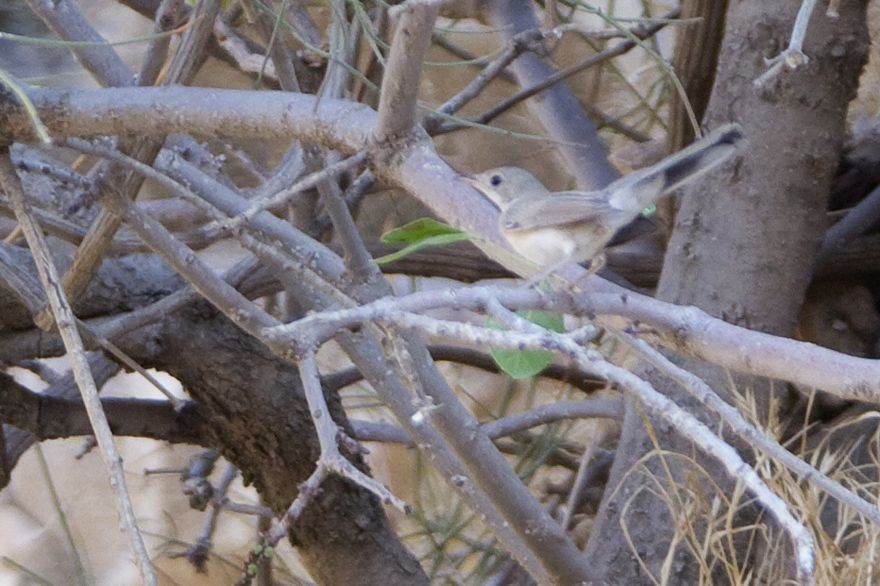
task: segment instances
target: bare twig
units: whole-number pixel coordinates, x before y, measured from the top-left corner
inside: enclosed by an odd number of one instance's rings
[[[217,223],[218,228],[225,230],[234,230],[253,219],[258,214],[267,210],[275,210],[288,203],[296,196],[304,191],[315,187],[320,183],[364,163],[367,158],[367,154],[362,152],[342,160],[330,164],[318,171],[311,174],[269,197],[256,200],[250,200],[249,207],[242,212],[226,220]]]
[[[34,257],[40,277],[61,335],[73,365],[73,371],[85,405],[117,498],[118,511],[127,534],[144,582],[150,585],[156,585],[156,576],[148,553],[142,539],[126,485],[122,461],[116,448],[114,439],[99,399],[97,387],[90,371],[83,344],[76,327],[75,317],[62,289],[59,277],[52,261],[45,238],[30,214],[20,183],[12,164],[8,147],[0,150],[0,183],[12,202],[19,222]]]
[[[490,439],[499,439],[534,427],[568,419],[589,418],[620,418],[623,414],[623,405],[621,401],[612,399],[593,399],[580,401],[565,401],[539,406],[521,413],[500,418],[482,425],[483,430]],[[357,420],[349,420],[357,440],[364,441],[377,441],[412,445],[412,439],[403,428],[388,424]]]
[[[51,1],[47,0],[27,0],[29,7],[62,39],[68,41],[86,41],[92,43],[106,43],[106,45],[73,45],[70,50],[76,55],[77,59],[103,86],[122,87],[133,85],[135,80],[132,72],[110,44],[94,29],[82,15],[74,1],[68,0]]]
[[[429,133],[435,132],[447,116],[455,113],[485,89],[493,80],[504,72],[506,67],[524,51],[534,50],[535,46],[544,41],[546,34],[539,30],[531,29],[517,34],[509,41],[501,52],[475,77],[458,93],[436,109],[436,113],[430,115],[423,120],[423,125]]]
[[[399,6],[400,19],[392,44],[383,80],[378,110],[378,118],[375,130],[376,139],[380,142],[389,141],[404,136],[411,131],[415,124],[417,111],[417,101],[424,56],[430,43],[433,25],[439,10],[440,2],[433,0],[410,0]]]
[[[465,65],[472,67],[486,67],[492,60],[488,57],[481,57],[452,42],[445,34],[435,31],[432,35],[432,42],[450,53],[462,61],[466,62]],[[512,82],[516,81],[509,72],[503,71],[497,75],[507,81]]]
[[[214,36],[221,51],[225,53],[228,59],[232,61],[236,67],[244,73],[257,74],[273,82],[278,82],[278,76],[273,62],[267,62],[264,55],[254,53],[246,40],[241,36],[237,30],[227,24],[221,19],[216,19],[214,26]]]
[[[346,203],[338,182],[335,178],[329,177],[318,183],[317,187],[326,211],[341,241],[345,254],[345,262],[355,282],[364,282],[370,278],[380,276],[381,272],[369,253]],[[320,97],[342,98],[349,84],[351,67],[347,66],[354,58],[360,26],[350,26],[346,20],[345,3],[337,0],[332,3],[333,17],[330,28],[330,59],[327,72],[319,90]],[[306,157],[312,167],[326,168],[338,165],[340,154],[333,152],[325,152],[313,146],[306,150]]]
[[[677,382],[692,396],[720,416],[723,420],[735,433],[769,457],[777,461],[805,480],[812,483],[844,504],[859,512],[875,523],[880,525],[880,508],[847,489],[816,468],[791,453],[747,421],[739,411],[724,401],[700,378],[673,363],[645,342],[623,332],[618,332],[617,336],[647,361],[654,365]]]
[[[97,334],[81,320],[76,320],[77,325],[82,331],[85,338],[93,340],[96,345],[101,348],[116,359],[119,363],[127,367],[141,376],[164,396],[165,396],[176,410],[182,409],[184,402],[172,392],[156,377],[147,370],[115,344],[108,339]]]
[[[217,276],[203,261],[199,260],[193,251],[178,241],[158,222],[137,208],[129,201],[120,196],[105,198],[105,205],[121,218],[154,250],[158,253],[200,293],[240,327],[255,336],[264,328],[279,323],[275,319],[251,302],[234,288]]]
[[[198,0],[190,16],[191,25],[183,36],[179,47],[173,59],[166,77],[165,84],[187,83],[193,78],[198,68],[206,57],[205,50],[208,41],[213,31],[214,22],[220,11],[220,3],[210,0]]]
[[[810,18],[817,0],[802,0],[793,27],[791,38],[788,47],[775,57],[764,60],[770,68],[753,82],[754,87],[763,87],[780,73],[784,67],[793,70],[808,63],[809,59],[802,49]]]
[[[300,486],[300,492],[281,521],[277,523],[267,535],[267,542],[274,546],[286,535],[290,525],[296,521],[310,500],[318,491],[324,479],[330,474],[338,474],[377,496],[385,504],[394,506],[407,515],[412,511],[410,505],[393,495],[389,489],[359,470],[341,454],[337,443],[341,432],[332,419],[321,388],[319,375],[313,351],[308,351],[299,361],[300,375],[313,422],[317,431],[321,452],[316,468],[308,480]]]
[[[284,36],[280,34],[282,16],[287,0],[283,0],[278,14],[272,14],[268,11],[252,6],[252,1],[244,2],[249,9],[256,8],[253,12],[257,13],[257,22],[268,50],[268,55],[271,56],[271,61],[282,89],[286,91],[297,92],[301,91],[293,64],[294,58],[285,41]],[[260,71],[261,76],[266,65],[265,61]]]
[[[562,525],[566,530],[570,529],[572,520],[583,492],[589,484],[594,468],[590,466],[591,461],[608,434],[607,429],[600,429],[600,431],[593,437],[581,456],[580,462],[571,487],[562,519]]]
[[[764,482],[730,445],[720,439],[705,425],[654,389],[645,381],[626,370],[608,363],[597,352],[584,349],[566,336],[547,331],[516,316],[495,302],[495,310],[508,315],[509,320],[519,321],[522,332],[500,331],[471,325],[445,321],[414,314],[398,312],[387,316],[383,320],[401,327],[412,328],[438,338],[470,342],[468,343],[518,349],[533,348],[550,349],[561,353],[582,365],[595,370],[634,394],[652,415],[670,423],[681,433],[718,460],[727,470],[731,477],[739,479],[756,497],[789,535],[795,547],[799,576],[810,580],[815,570],[815,546],[811,534],[790,512],[786,503],[768,488]]]
[[[485,424],[482,428],[491,439],[513,434],[525,429],[566,419],[585,418],[606,418],[617,419],[623,417],[623,403],[617,400],[594,399],[578,401],[563,401],[537,407],[516,415],[507,416]]]
[[[585,58],[579,62],[553,73],[540,82],[526,88],[503,100],[485,112],[476,117],[473,122],[481,124],[486,124],[519,103],[549,88],[563,80],[582,71],[625,53],[638,46],[636,40],[626,39],[596,54]],[[632,34],[642,40],[649,38],[654,35],[668,25],[668,21],[675,18],[680,13],[677,9],[667,14],[659,21],[646,26],[637,27],[632,30]]]

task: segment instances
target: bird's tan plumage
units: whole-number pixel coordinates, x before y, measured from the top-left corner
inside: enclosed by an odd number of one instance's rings
[[[471,183],[500,208],[500,229],[515,251],[527,259],[550,271],[567,262],[584,262],[599,255],[618,230],[633,221],[644,209],[658,198],[711,170],[732,156],[743,139],[742,129],[736,124],[729,124],[718,128],[684,149],[647,168],[626,175],[603,189],[591,192],[566,191],[553,193],[528,172],[518,167],[502,167],[477,174]]]

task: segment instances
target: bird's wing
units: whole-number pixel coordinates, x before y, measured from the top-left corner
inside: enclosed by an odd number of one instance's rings
[[[563,225],[605,216],[618,214],[622,211],[609,204],[602,192],[587,193],[579,192],[559,192],[547,197],[528,198],[524,196],[513,201],[504,212],[501,219],[503,228],[511,230],[524,230]]]

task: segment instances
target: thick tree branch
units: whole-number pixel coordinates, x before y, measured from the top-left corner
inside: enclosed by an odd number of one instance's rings
[[[0,374],[0,421],[32,434],[39,440],[47,440],[94,434],[84,405],[81,400],[36,393],[17,383],[8,375]],[[168,401],[160,400],[120,398],[103,398],[101,402],[111,429],[116,436],[142,437],[171,442],[207,445],[208,436],[203,428],[207,424],[198,405],[193,402],[184,402],[180,409],[175,409]]]
[[[249,136],[298,136],[304,140],[323,141],[346,152],[356,152],[368,145],[375,115],[368,107],[325,99],[318,104],[313,97],[282,93],[265,102],[266,92],[219,91],[190,88],[146,88],[138,90],[121,89],[61,92],[53,90],[32,90],[32,95],[52,133],[88,135],[128,131],[141,133],[191,131],[209,134],[227,132]],[[669,346],[732,369],[822,388],[848,396],[865,397],[880,391],[880,367],[868,360],[850,357],[794,341],[755,332],[716,319],[692,309],[682,308],[633,293],[594,277],[584,282],[588,291],[611,293],[620,297],[614,311],[657,328]],[[426,144],[423,148],[412,148],[393,164],[384,163],[375,171],[419,196],[452,223],[500,243],[504,242],[497,228],[497,210],[462,181]],[[31,126],[22,112],[6,110],[8,131],[32,137]],[[560,272],[572,281],[583,277],[583,269],[571,267]],[[198,105],[208,100],[215,106],[209,114]],[[151,116],[143,116],[142,107]]]
[[[409,0],[395,9],[400,18],[391,47],[381,90],[375,136],[379,142],[393,141],[408,134],[415,125],[422,68],[425,54],[430,43],[434,23],[441,3],[436,0]]]

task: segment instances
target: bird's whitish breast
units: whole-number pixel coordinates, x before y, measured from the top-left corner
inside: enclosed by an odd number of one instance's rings
[[[575,251],[575,244],[573,240],[566,237],[556,228],[546,228],[548,229],[531,230],[516,232],[507,232],[506,238],[517,253],[529,260],[543,267],[553,265],[570,256]]]

